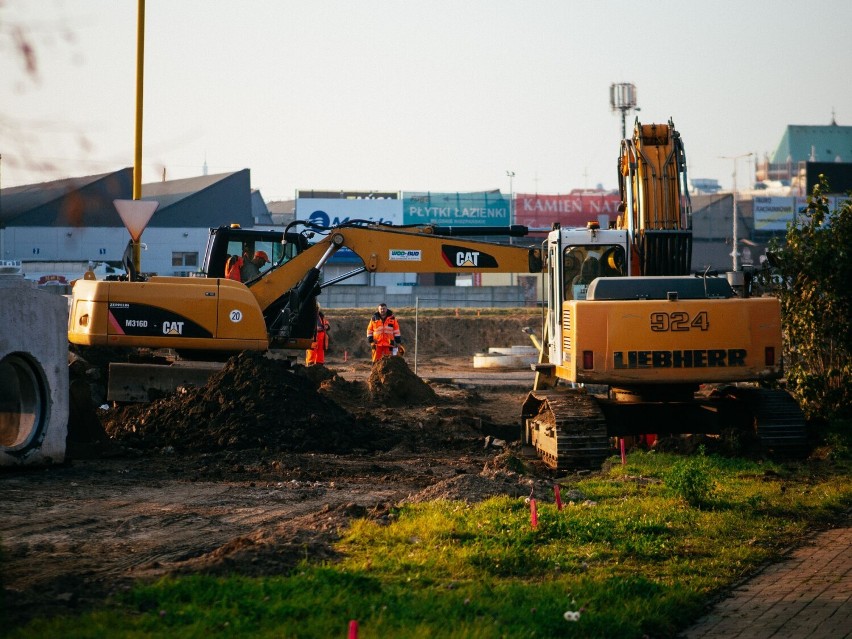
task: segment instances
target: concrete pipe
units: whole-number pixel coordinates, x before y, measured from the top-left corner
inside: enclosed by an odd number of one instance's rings
[[[67,335],[68,302],[65,297],[42,292],[22,276],[17,263],[0,261],[0,346],[0,466],[56,464],[65,462],[69,408],[68,348]]]
[[[538,352],[531,346],[513,346],[509,347],[490,347],[487,354],[483,353],[478,353],[474,355],[473,368],[504,369],[528,369],[532,363],[536,363]]]

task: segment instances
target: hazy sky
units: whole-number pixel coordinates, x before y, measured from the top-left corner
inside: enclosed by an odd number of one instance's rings
[[[622,117],[609,108],[609,86],[616,81],[636,84],[641,122],[665,122],[671,117],[684,140],[690,178],[715,178],[730,189],[735,161],[719,157],[773,153],[788,124],[811,125],[852,124],[852,85],[847,74],[852,58],[852,3],[848,0],[697,1],[545,0],[366,1],[362,0],[146,0],[143,182],[199,176],[206,158],[209,174],[251,168],[252,185],[268,200],[291,198],[297,189],[472,191],[490,189],[530,193],[565,193],[575,188],[615,187]],[[3,187],[114,171],[134,163],[137,0],[0,0],[0,183]],[[21,36],[35,47],[35,73],[27,73],[20,49]],[[737,183],[740,189],[752,180],[751,160],[738,161]]]

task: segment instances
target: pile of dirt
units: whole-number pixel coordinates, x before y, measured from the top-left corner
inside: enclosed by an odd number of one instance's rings
[[[480,474],[462,474],[442,480],[435,484],[404,500],[405,503],[417,503],[438,500],[446,500],[463,501],[467,503],[477,503],[496,496],[525,497],[535,497],[543,501],[553,501],[552,484],[546,480],[522,476],[510,470],[497,470],[486,467]]]
[[[313,370],[268,358],[263,353],[245,352],[234,357],[201,388],[185,388],[173,395],[145,405],[125,406],[111,410],[101,417],[108,436],[127,445],[143,449],[171,447],[177,452],[212,452],[256,448],[304,452],[347,452],[355,448],[369,448],[373,437],[370,430],[339,405],[318,391],[317,377],[328,377],[329,371]]]
[[[388,357],[380,360],[373,365],[367,384],[373,402],[387,406],[410,406],[432,404],[436,403],[437,396],[434,390],[425,382],[412,372],[402,357]]]

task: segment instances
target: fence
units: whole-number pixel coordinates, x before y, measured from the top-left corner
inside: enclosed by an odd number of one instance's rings
[[[336,285],[324,289],[318,300],[324,308],[363,308],[372,307],[383,301],[393,309],[418,307],[423,308],[518,308],[539,306],[538,297],[522,286],[493,286],[471,287],[447,286],[414,286],[411,293],[389,293],[384,286]]]

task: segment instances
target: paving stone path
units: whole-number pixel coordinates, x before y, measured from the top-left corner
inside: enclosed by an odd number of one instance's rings
[[[852,518],[847,518],[846,522],[835,528],[816,534],[804,545],[794,550],[783,561],[768,566],[757,576],[735,588],[727,598],[717,603],[710,612],[695,625],[680,636],[684,639],[852,639]]]

